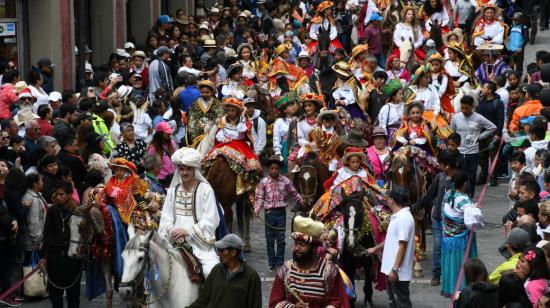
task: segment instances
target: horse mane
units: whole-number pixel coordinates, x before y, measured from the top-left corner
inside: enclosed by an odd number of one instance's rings
[[[394,152],[394,156],[392,162],[391,161],[391,166],[397,168],[406,167],[409,163],[409,159],[407,154],[406,151],[400,150],[396,152]]]

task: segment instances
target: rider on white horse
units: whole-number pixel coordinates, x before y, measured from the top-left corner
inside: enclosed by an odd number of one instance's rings
[[[214,248],[215,232],[220,220],[217,210],[216,199],[213,189],[200,172],[201,164],[201,156],[198,151],[190,148],[181,148],[174,153],[171,158],[177,168],[165,200],[160,221],[159,234],[166,236],[169,240],[178,244],[188,243],[192,248],[192,252],[202,265],[203,274],[206,278],[213,267],[219,262],[219,258]]]

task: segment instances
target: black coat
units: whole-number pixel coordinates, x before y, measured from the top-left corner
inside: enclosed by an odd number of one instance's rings
[[[454,301],[454,308],[498,308],[498,286],[491,284],[487,282],[480,282],[478,283],[474,283],[469,286],[465,287],[461,292],[458,301]]]

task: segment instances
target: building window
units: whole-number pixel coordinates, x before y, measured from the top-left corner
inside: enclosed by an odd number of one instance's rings
[[[16,1],[18,0],[0,0],[0,19],[15,18],[16,18]]]

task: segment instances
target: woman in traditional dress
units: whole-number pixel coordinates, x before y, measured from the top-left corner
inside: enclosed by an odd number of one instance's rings
[[[367,58],[368,54],[368,44],[359,44],[353,48],[351,58],[350,56],[349,64],[350,68],[354,76],[362,83],[360,84],[365,84],[371,80],[371,74],[370,70],[368,66]]]
[[[443,35],[444,53],[443,55],[446,60],[449,59],[448,50],[448,46],[452,43],[456,43],[460,45],[463,45],[464,41],[464,36],[461,29],[460,28],[456,28],[451,31],[448,32]]]
[[[405,111],[405,119],[400,129],[396,132],[393,147],[394,150],[408,145],[415,149],[411,151],[411,156],[416,157],[421,166],[428,174],[435,175],[438,170],[438,164],[435,155],[436,151],[432,143],[431,131],[429,127],[422,117],[424,110],[424,104],[419,101],[414,101],[408,105]]]
[[[245,43],[238,46],[237,51],[239,62],[243,67],[243,71],[242,76],[244,80],[244,86],[249,87],[253,86],[256,80],[256,76],[258,71],[258,64],[253,55],[253,50],[251,44]]]
[[[386,103],[381,109],[378,115],[378,126],[385,130],[388,138],[388,144],[393,144],[395,134],[401,125],[403,116],[404,106],[403,98],[404,96],[403,86],[396,78],[386,84],[383,90],[386,96],[387,96]]]
[[[214,149],[210,151],[203,161],[203,168],[206,175],[218,155],[221,155],[227,159],[230,167],[239,178],[237,182],[243,183],[243,187],[237,187],[237,191],[238,195],[253,189],[257,183],[261,180],[262,170],[261,164],[252,147],[253,143],[252,134],[252,122],[243,114],[244,108],[241,101],[235,98],[224,98],[223,104],[225,111],[225,116],[223,116],[216,129]]]
[[[341,108],[340,113],[342,114],[345,121],[345,127],[347,130],[355,128],[362,130],[366,135],[367,125],[367,118],[364,109],[364,107],[360,106],[358,97],[360,89],[360,86],[350,69],[349,65],[345,62],[341,61],[332,66],[332,70],[337,73],[337,79],[333,88],[332,97],[334,100],[336,108]]]
[[[500,9],[494,4],[486,4],[481,8],[482,10],[483,17],[478,20],[475,25],[474,30],[472,34],[472,41],[474,46],[478,47],[484,44],[496,44],[500,45],[504,44],[504,39],[505,39],[508,26],[503,22],[498,20],[498,14],[500,14]]]
[[[302,50],[299,54],[297,58],[297,61],[298,67],[302,69],[308,78],[310,78],[316,73],[316,69],[311,60],[311,58],[306,50]]]
[[[467,81],[471,86],[475,88],[477,84],[476,80],[474,76],[474,70],[470,60],[466,55],[462,45],[457,42],[452,42],[447,45],[448,58],[446,61],[444,67],[446,72],[450,75],[453,80],[456,89],[457,88],[462,87]]]
[[[309,134],[317,124],[317,115],[323,104],[323,98],[313,93],[308,93],[303,95],[299,98],[302,103],[302,109],[298,119],[294,120],[289,127],[289,153],[291,153],[288,158],[288,169],[292,172],[298,172],[297,156],[300,149],[309,145],[310,143]]]
[[[292,64],[288,63],[289,52],[290,46],[286,44],[280,44],[275,50],[274,54],[275,58],[269,68],[268,79],[269,77],[268,92],[274,96],[282,96],[288,92],[297,91],[300,93],[305,93],[309,92],[308,77],[302,69]],[[307,87],[307,89],[303,89],[302,87]]]
[[[283,174],[286,174],[288,170],[287,167],[289,152],[288,154],[289,124],[296,119],[295,114],[296,109],[293,97],[287,94],[279,99],[275,103],[275,108],[279,111],[280,115],[275,122],[273,128],[273,146],[274,154],[280,158],[283,162],[282,169]]]
[[[386,72],[388,76],[388,82],[396,80],[402,84],[408,83],[410,79],[410,74],[406,68],[401,68],[399,56],[391,55],[387,61],[386,68]]]
[[[455,89],[454,84],[451,77],[445,70],[444,66],[445,60],[439,53],[435,53],[430,56],[427,61],[432,67],[432,80],[431,85],[437,89],[439,96],[441,109],[449,119],[455,112],[451,102],[452,99],[455,95]]]
[[[482,214],[480,209],[469,197],[465,191],[468,186],[468,176],[463,170],[456,170],[452,180],[451,189],[444,194],[442,211],[443,221],[443,230],[441,260],[442,277],[441,278],[441,291],[442,295],[449,297],[453,295],[456,282],[460,271],[466,248],[469,242],[470,229],[477,225],[482,225]],[[477,257],[477,247],[475,234],[474,232],[468,257],[470,258]],[[459,290],[465,287],[464,279]]]
[[[425,58],[425,54],[422,48],[424,41],[424,36],[421,28],[418,23],[416,6],[405,6],[401,12],[401,22],[396,25],[393,35],[394,49],[392,54],[398,57],[400,56],[400,48],[405,41],[409,41],[413,48],[414,52],[418,59],[422,60]]]
[[[188,121],[188,125],[187,127],[188,131],[187,138],[188,136],[187,144],[198,144],[202,139],[195,139],[198,137],[205,134],[205,128],[208,123],[214,123],[219,118],[223,117],[223,109],[220,101],[214,96],[216,92],[215,85],[209,80],[203,80],[198,83],[198,88],[201,93],[201,95],[191,106],[189,110]]]
[[[370,162],[373,168],[375,179],[379,187],[383,187],[387,179],[385,173],[389,165],[389,157],[391,148],[388,145],[388,136],[385,129],[381,127],[374,128],[372,136],[374,145],[367,149],[367,155]]]
[[[227,81],[223,83],[219,88],[219,99],[222,99],[226,97],[233,97],[241,100],[245,98],[247,90],[242,81],[243,71],[243,65],[238,62],[229,66],[227,73],[229,77]]]
[[[313,50],[318,49],[319,39],[321,39],[323,35],[322,32],[328,32],[328,36],[330,40],[329,52],[333,53],[337,48],[344,48],[338,39],[337,24],[333,17],[333,12],[332,8],[335,4],[331,1],[323,1],[318,5],[317,10],[317,14],[311,19],[310,24],[309,36],[312,41],[308,46],[308,50]]]
[[[447,10],[442,4],[441,0],[429,0],[425,2],[421,8],[421,11],[419,15],[425,20],[425,30],[429,33],[433,24],[438,24],[441,28],[443,33],[449,32],[449,15]]]

